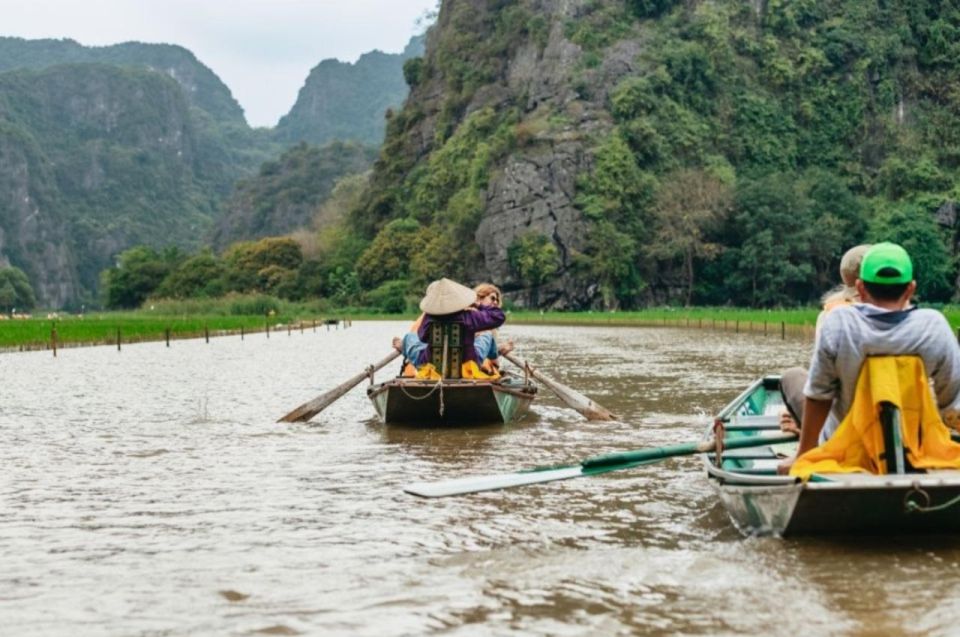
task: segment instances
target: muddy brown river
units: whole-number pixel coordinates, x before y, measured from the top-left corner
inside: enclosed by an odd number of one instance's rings
[[[621,415],[620,422],[588,423],[543,389],[530,414],[517,424],[444,430],[381,426],[360,387],[305,425],[276,424],[276,418],[382,358],[406,323],[356,322],[350,329],[200,340],[110,347],[0,355],[0,634],[22,636],[305,635],[960,635],[960,541],[951,537],[810,539],[743,538],[718,504],[696,458],[674,459],[628,471],[497,492],[425,501],[402,493],[404,484],[574,461],[601,453],[694,441],[714,413],[759,375],[808,361],[810,342],[694,329],[525,326],[504,328],[524,358]]]

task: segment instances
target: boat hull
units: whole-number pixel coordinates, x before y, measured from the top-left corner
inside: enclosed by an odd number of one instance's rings
[[[424,426],[450,426],[484,424],[504,424],[519,418],[526,413],[537,392],[537,386],[520,379],[507,378],[500,382],[461,380],[446,380],[442,382],[397,378],[368,388],[368,395],[381,421],[387,424],[398,424]]]
[[[724,453],[718,464],[715,454],[703,454],[702,459],[709,478],[730,518],[743,533],[750,535],[812,535],[849,534],[868,535],[928,533],[954,533],[960,530],[960,472],[951,470],[897,475],[847,474],[818,474],[805,483],[796,478],[775,475],[781,456],[795,452],[796,443],[786,445],[764,446]],[[767,377],[755,383],[722,411],[716,419],[724,424],[728,436],[761,436],[778,428],[777,422],[783,406],[776,377]]]

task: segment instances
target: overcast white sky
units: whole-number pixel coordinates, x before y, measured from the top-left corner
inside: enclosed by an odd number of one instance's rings
[[[188,48],[223,80],[244,109],[251,126],[273,126],[290,109],[310,69],[327,57],[353,62],[363,53],[375,49],[399,53],[413,34],[423,32],[422,17],[437,7],[437,0],[0,0],[0,35],[28,38],[70,38],[86,45],[105,45],[128,41],[177,44]]]

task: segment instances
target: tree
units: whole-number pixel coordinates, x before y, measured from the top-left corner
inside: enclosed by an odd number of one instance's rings
[[[790,305],[809,299],[816,293],[813,284],[813,268],[810,262],[811,247],[818,238],[819,229],[814,227],[809,201],[790,174],[774,173],[760,179],[741,181],[736,196],[736,210],[732,218],[732,230],[720,269],[729,298],[755,306]]]
[[[611,222],[599,221],[592,226],[588,234],[585,254],[578,258],[578,265],[584,266],[592,278],[597,280],[605,309],[616,309],[624,302],[631,302],[638,293],[646,286],[639,273],[635,258],[637,251],[636,241],[627,234],[618,230]]]
[[[385,282],[407,278],[410,270],[410,264],[413,254],[421,251],[425,243],[425,236],[419,223],[415,219],[405,218],[392,221],[382,229],[356,262],[356,272],[362,286],[366,289],[374,288]]]
[[[719,243],[710,241],[706,238],[717,230],[730,212],[732,204],[732,193],[729,187],[717,179],[698,169],[684,169],[662,178],[654,209],[654,239],[649,249],[651,255],[657,258],[681,258],[687,286],[685,304],[689,306],[692,299],[695,275],[694,263],[696,258],[712,259],[723,249]]]
[[[928,301],[948,301],[953,290],[949,280],[954,273],[954,265],[944,242],[944,238],[932,214],[918,205],[909,203],[893,204],[881,210],[871,222],[868,237],[871,242],[889,241],[900,244],[910,255],[914,265],[914,277],[917,282],[918,296]]]
[[[172,271],[182,257],[177,249],[166,249],[163,254],[148,246],[136,246],[121,253],[118,258],[117,266],[104,271],[102,275],[106,306],[113,309],[122,308],[136,308],[159,287],[168,274]]]
[[[507,254],[510,265],[517,277],[526,285],[532,288],[532,295],[534,306],[537,301],[537,288],[558,271],[559,267],[559,253],[554,243],[545,235],[537,233],[530,233],[516,238],[508,248]]]
[[[289,282],[290,278],[277,270],[284,270],[294,275],[303,262],[303,255],[299,244],[293,239],[286,237],[268,237],[255,242],[239,242],[231,245],[223,256],[228,265],[226,276],[231,288],[240,292],[257,291],[266,292],[278,286],[282,282]]]
[[[14,309],[23,310],[29,310],[35,308],[36,300],[34,292],[25,273],[17,267],[0,268],[0,311],[9,312]]]
[[[208,249],[188,258],[175,269],[167,275],[155,293],[159,297],[184,299],[188,298],[221,296],[225,291],[224,277],[226,270],[225,264]]]

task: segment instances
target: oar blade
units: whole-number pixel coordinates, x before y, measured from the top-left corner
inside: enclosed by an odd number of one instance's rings
[[[278,420],[278,422],[286,422],[290,423],[299,422],[305,422],[310,420],[321,411],[331,404],[336,397],[331,398],[325,395],[325,396],[312,400],[298,407]]]
[[[570,467],[504,474],[496,474],[455,479],[446,481],[414,483],[403,488],[406,493],[426,498],[435,498],[489,491],[580,477],[583,469],[578,465]]]

